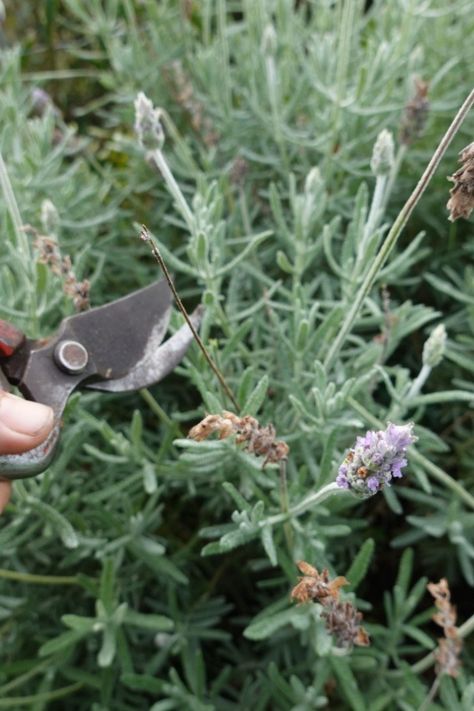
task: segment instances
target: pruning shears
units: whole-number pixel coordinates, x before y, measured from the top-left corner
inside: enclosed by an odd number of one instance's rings
[[[181,361],[194,338],[190,328],[186,323],[162,344],[171,314],[172,293],[166,281],[162,280],[108,304],[65,318],[54,335],[45,339],[30,339],[14,325],[0,320],[0,387],[7,390],[16,385],[25,398],[51,406],[55,415],[55,425],[51,434],[43,444],[26,453],[0,456],[0,478],[13,479],[28,477],[44,471],[52,460],[59,441],[62,414],[70,395],[78,388],[110,392],[130,392],[153,385],[168,375]],[[194,327],[198,329],[203,311],[199,305],[190,317]]]

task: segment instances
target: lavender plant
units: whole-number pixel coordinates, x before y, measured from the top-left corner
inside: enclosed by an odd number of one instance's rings
[[[33,336],[51,329],[76,307],[64,288],[67,275],[55,270],[35,244],[38,235],[54,241],[57,266],[67,254],[77,284],[89,280],[92,306],[110,300],[161,276],[147,245],[137,238],[145,223],[189,311],[201,300],[206,308],[200,336],[235,400],[233,404],[196,346],[174,376],[155,389],[117,399],[93,394],[74,396],[66,413],[61,456],[41,478],[16,484],[13,500],[0,520],[0,708],[259,710],[471,708],[473,704],[471,588],[474,584],[472,461],[473,284],[469,178],[473,117],[469,110],[473,17],[464,1],[412,3],[218,1],[195,3],[66,0],[63,4],[17,3],[3,15],[0,60],[1,188],[0,318],[12,319]],[[443,673],[427,582],[447,579],[458,618],[444,605],[456,634],[456,676]],[[148,133],[135,136],[136,117],[148,120]],[[433,588],[441,610],[441,582]],[[183,322],[177,309],[171,327]]]

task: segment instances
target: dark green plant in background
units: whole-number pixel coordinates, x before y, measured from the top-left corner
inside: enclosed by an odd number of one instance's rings
[[[175,375],[153,390],[120,397],[91,394],[74,395],[66,412],[60,456],[43,476],[16,484],[13,500],[0,522],[0,708],[64,709],[253,709],[459,709],[470,711],[474,703],[471,630],[474,577],[473,412],[474,280],[471,220],[448,221],[449,176],[459,169],[458,153],[473,140],[473,112],[463,122],[402,233],[392,227],[472,85],[474,15],[470,2],[238,0],[169,1],[65,0],[40,3],[19,2],[3,16],[0,61],[1,198],[0,317],[13,321],[31,336],[48,333],[75,307],[104,303],[161,276],[147,244],[138,239],[141,223],[147,226],[189,311],[201,300],[206,308],[201,337],[235,397],[238,413],[195,345]],[[374,497],[321,496],[333,483],[349,450],[367,430],[385,430],[387,423],[413,424],[417,440],[409,449],[406,476]],[[186,434],[208,414],[220,417],[227,411],[258,424],[240,444],[241,428],[221,440],[192,441]],[[451,676],[439,666],[438,638],[455,628],[449,604],[439,608],[444,577],[458,611],[456,644],[463,639],[462,666]],[[150,145],[136,137],[134,103],[141,92],[157,107],[163,141]],[[290,450],[285,467],[277,458],[263,466],[254,442],[270,426]],[[343,609],[369,633],[370,646],[341,646],[334,632]],[[317,571],[298,590],[309,593],[302,605],[291,601],[301,560]],[[435,609],[425,586],[430,580],[443,622],[443,632],[430,621]],[[330,587],[340,575],[350,584]]]

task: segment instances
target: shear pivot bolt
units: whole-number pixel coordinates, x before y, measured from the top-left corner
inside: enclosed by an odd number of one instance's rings
[[[58,343],[55,349],[54,354],[55,360],[58,366],[64,371],[70,374],[79,374],[86,368],[88,361],[88,353],[85,347],[81,344],[75,341],[69,340],[65,340]]]

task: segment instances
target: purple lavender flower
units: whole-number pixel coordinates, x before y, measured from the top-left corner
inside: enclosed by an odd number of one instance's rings
[[[389,422],[385,431],[369,431],[362,437],[357,437],[355,445],[348,453],[339,469],[336,482],[339,487],[351,490],[355,493],[364,497],[371,496],[390,484],[391,480],[402,476],[402,468],[408,463],[405,456],[408,446],[417,439],[413,434],[413,424],[403,425],[395,425]]]

